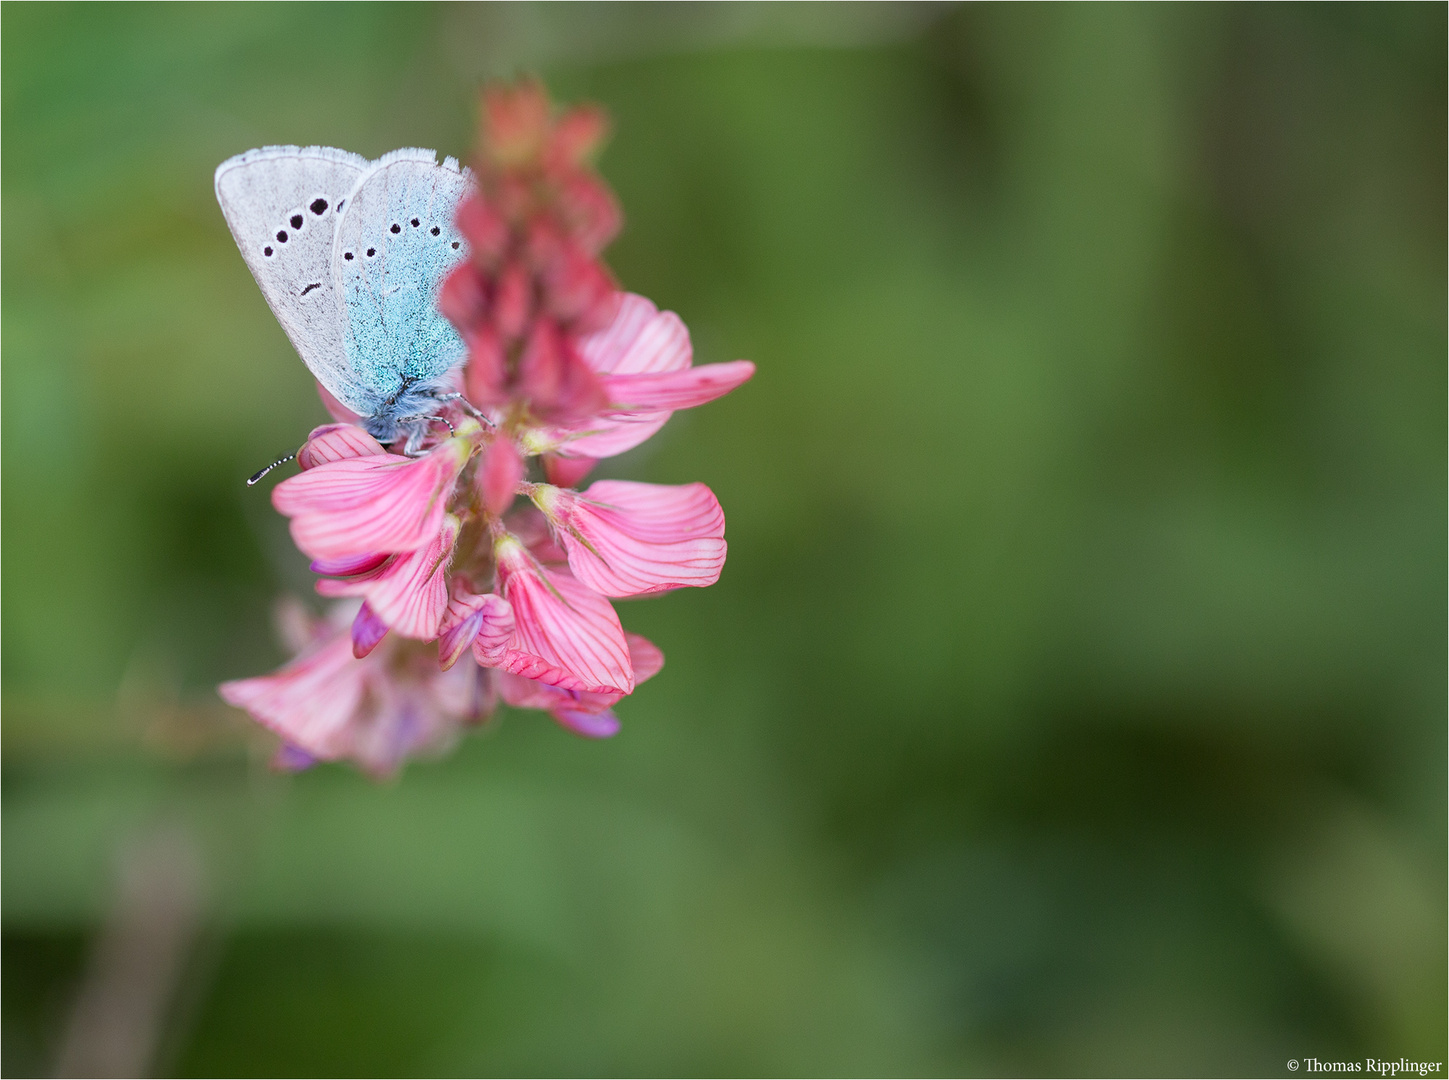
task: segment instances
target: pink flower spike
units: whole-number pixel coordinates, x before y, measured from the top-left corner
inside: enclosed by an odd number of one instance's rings
[[[512,506],[518,484],[524,478],[524,462],[512,440],[504,435],[498,435],[489,445],[485,451],[477,473],[477,483],[486,508],[491,513],[499,517]]]
[[[301,469],[307,470],[332,461],[364,456],[372,456],[386,453],[381,444],[359,427],[345,423],[320,426],[311,432],[307,442],[298,452],[297,459]]]
[[[413,550],[438,535],[453,484],[471,453],[471,442],[464,438],[450,438],[419,459],[410,459],[389,453],[331,461],[290,478],[273,489],[272,500],[278,511],[292,518],[291,533],[299,548],[314,559],[333,559],[365,552]]]
[[[608,710],[597,713],[590,713],[561,709],[551,710],[551,716],[561,725],[579,735],[589,738],[599,739],[612,737],[617,734],[621,726],[619,721],[613,712]]]
[[[354,657],[360,659],[367,656],[381,642],[388,632],[388,626],[377,617],[368,604],[364,601],[353,622],[350,633]]]
[[[548,572],[536,564],[518,540],[504,533],[494,541],[503,596],[512,604],[516,626],[500,665],[505,671],[564,689],[598,693],[633,692],[634,677],[622,629],[610,603],[561,569]]]
[[[756,366],[746,359],[731,362],[704,365],[677,372],[619,375],[613,374],[603,376],[602,380],[611,403],[605,413],[630,413],[666,411],[694,407],[711,401],[733,390],[753,376]]]
[[[242,709],[294,745],[317,758],[330,759],[346,752],[346,729],[363,698],[366,667],[354,659],[350,637],[341,633],[323,646],[303,656],[270,675],[222,683],[217,692],[229,704]]]
[[[717,581],[726,557],[723,513],[710,488],[698,483],[676,486],[607,480],[595,483],[583,495],[548,485],[532,485],[531,498],[553,523],[574,575],[588,588],[611,597],[637,596],[687,586],[704,587]]]

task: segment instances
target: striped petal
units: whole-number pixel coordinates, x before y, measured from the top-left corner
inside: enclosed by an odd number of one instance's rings
[[[530,494],[554,525],[574,575],[588,588],[611,597],[637,596],[687,586],[704,587],[718,580],[726,555],[724,515],[712,492],[703,483],[675,486],[609,480],[596,482],[583,495],[548,485],[533,485]]]
[[[386,453],[381,444],[359,427],[351,424],[340,423],[318,427],[310,433],[307,443],[299,450],[297,458],[300,466],[304,471],[332,461],[365,456],[373,456]]]
[[[611,405],[605,413],[648,413],[694,407],[711,401],[733,390],[753,376],[756,366],[747,360],[705,365],[674,372],[638,374],[612,374],[602,377]]]
[[[498,667],[514,630],[514,618],[511,605],[497,594],[475,594],[455,580],[452,587],[453,598],[444,617],[439,638],[440,665],[446,671],[471,648],[478,663],[485,667]]]
[[[447,570],[460,525],[457,518],[447,514],[438,533],[431,543],[398,558],[385,573],[369,583],[364,593],[368,605],[381,621],[402,636],[422,640],[432,640],[436,635],[448,605]]]
[[[622,297],[612,323],[605,329],[582,338],[579,344],[579,354],[594,371],[600,374],[633,374],[687,369],[692,361],[692,349],[687,328],[674,312],[660,312],[651,301],[639,295],[626,293]]]
[[[224,683],[217,689],[224,701],[246,711],[291,744],[316,757],[328,760],[342,755],[347,749],[347,729],[363,702],[366,666],[353,657],[351,636],[343,632],[313,652],[308,653],[270,675]]]
[[[584,586],[562,569],[546,571],[532,560],[518,540],[505,534],[494,543],[503,595],[512,605],[516,626],[499,666],[505,671],[565,689],[599,693],[631,692],[635,683],[627,645],[618,618],[608,600]]]
[[[329,560],[366,552],[404,551],[417,548],[438,534],[452,486],[472,450],[467,439],[449,439],[422,458],[410,459],[387,453],[330,461],[283,481],[273,491],[273,506],[292,519],[291,532],[299,548],[311,558]]]
[[[390,553],[378,552],[365,552],[351,556],[328,560],[313,560],[310,566],[312,572],[322,575],[334,577],[350,577],[368,573],[378,568],[391,557]]]

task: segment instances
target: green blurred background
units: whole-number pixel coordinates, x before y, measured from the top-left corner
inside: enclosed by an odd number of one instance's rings
[[[4,1075],[44,1075],[78,1036],[74,1018],[147,837],[171,836],[199,866],[199,923],[177,931],[179,972],[155,1019],[149,1069],[164,1075],[1286,1074],[1287,1058],[1445,1058],[1446,366],[1446,9],[1444,5],[32,6],[3,7]],[[309,595],[309,574],[263,492],[241,482],[325,414],[233,245],[211,192],[215,164],[258,144],[322,142],[373,156],[405,144],[467,154],[480,79],[536,70],[562,100],[599,100],[617,125],[601,164],[629,219],[608,257],[623,284],[682,314],[702,362],[753,358],[759,375],[731,397],[684,415],[605,474],[713,486],[729,516],[730,560],[717,587],[620,605],[623,623],[661,643],[669,665],[621,708],[623,734],[596,745],[522,712],[382,786],[335,766],[292,778],[267,772],[264,740],[214,698],[213,684],[279,663],[270,610],[279,594]]]

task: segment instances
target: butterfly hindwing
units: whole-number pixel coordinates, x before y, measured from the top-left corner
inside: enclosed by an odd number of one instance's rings
[[[348,369],[367,399],[351,406],[366,416],[379,418],[378,429],[387,429],[389,422],[425,411],[423,391],[436,388],[443,376],[464,360],[467,351],[459,335],[436,309],[437,292],[448,271],[466,256],[466,246],[454,223],[454,213],[472,181],[451,157],[439,166],[432,150],[398,150],[375,162],[350,192],[333,241],[330,272],[344,313],[343,347]]]
[[[246,152],[220,164],[215,175],[215,189],[223,214],[244,258],[274,314],[309,370],[337,398],[355,410],[361,403],[357,381],[348,370],[345,343],[347,320],[331,267],[334,233],[346,209],[345,199],[372,164],[361,156],[325,147],[274,146]]]

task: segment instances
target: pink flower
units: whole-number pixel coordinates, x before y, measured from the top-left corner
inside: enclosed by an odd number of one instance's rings
[[[314,559],[337,559],[368,552],[410,551],[430,542],[440,531],[453,485],[471,453],[474,445],[466,438],[449,438],[416,460],[390,453],[373,453],[325,460],[276,486],[271,500],[278,511],[291,518],[291,533],[299,548]],[[310,453],[311,440],[302,452],[318,458],[321,453]],[[341,442],[334,432],[329,434],[333,443]]]
[[[219,691],[225,701],[246,711],[285,740],[279,764],[305,765],[308,758],[322,760],[352,759],[374,775],[389,775],[407,756],[446,748],[462,725],[479,721],[491,711],[492,690],[486,673],[469,662],[444,672],[439,669],[434,648],[409,641],[386,642],[364,659],[355,659],[345,618],[329,623],[318,620],[318,639],[294,660],[273,674],[221,684]]]
[[[718,580],[726,555],[723,512],[710,489],[701,483],[673,486],[608,480],[597,482],[582,494],[549,485],[528,485],[528,493],[553,526],[574,575],[584,585],[608,597],[626,597],[661,592],[685,586],[706,587]]]
[[[608,694],[573,691],[505,673],[500,676],[499,692],[504,702],[516,708],[545,709],[563,726],[578,734],[593,738],[610,737],[618,732],[620,724],[611,707],[625,695],[620,692]],[[663,667],[664,657],[658,648],[641,635],[625,633],[637,685],[653,677]]]
[[[428,640],[436,639],[448,602],[447,570],[460,527],[459,519],[451,515],[444,515],[438,532],[423,546],[391,557],[375,568],[341,580],[323,579],[317,583],[317,592],[327,597],[364,596],[369,611],[386,626],[409,638]]]
[[[516,626],[498,666],[510,673],[566,689],[595,693],[632,692],[635,681],[626,641],[615,611],[605,598],[585,587],[564,569],[545,570],[515,537],[503,532],[493,542],[502,596],[511,604]]]
[[[645,297],[624,293],[613,320],[606,328],[583,338],[578,345],[581,358],[598,374],[609,404],[587,419],[542,430],[536,437],[543,448],[568,458],[602,458],[617,455],[648,439],[664,425],[673,410],[701,405],[738,387],[752,376],[756,367],[749,360],[692,367],[692,348],[686,327],[674,312],[661,312]]]

